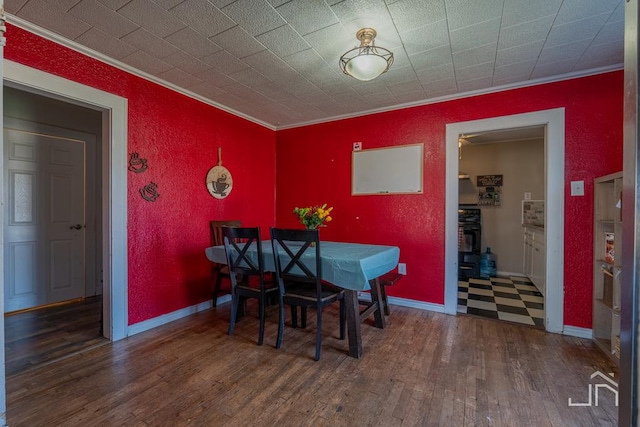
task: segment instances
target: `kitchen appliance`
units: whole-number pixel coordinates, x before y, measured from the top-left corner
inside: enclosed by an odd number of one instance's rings
[[[481,209],[476,207],[460,206],[458,210],[458,247],[459,257],[458,261],[459,273],[459,279],[476,278],[480,277],[481,241]]]

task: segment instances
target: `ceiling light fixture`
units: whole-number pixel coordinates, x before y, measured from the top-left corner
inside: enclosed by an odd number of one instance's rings
[[[374,42],[377,32],[371,28],[362,28],[356,34],[356,38],[361,42],[360,46],[352,49],[342,55],[339,62],[341,70],[348,75],[362,81],[368,81],[373,79],[386,72],[393,63],[394,60],[392,52],[385,48],[375,46]]]

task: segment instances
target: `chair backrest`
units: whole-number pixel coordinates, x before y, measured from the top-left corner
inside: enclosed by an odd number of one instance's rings
[[[296,229],[287,229],[271,228],[270,232],[276,273],[276,277],[280,283],[289,281],[315,283],[319,292],[321,288],[321,282],[322,272],[319,234],[318,230]]]
[[[227,265],[231,273],[232,283],[235,287],[235,281],[236,275],[249,276],[258,276],[262,277],[264,274],[264,261],[259,227],[222,227],[223,239],[227,261]],[[257,246],[257,257],[251,256],[249,250],[253,246]]]
[[[213,220],[209,222],[210,228],[211,246],[219,246],[224,244],[223,239],[223,227],[241,227],[241,220],[231,220],[221,221]]]

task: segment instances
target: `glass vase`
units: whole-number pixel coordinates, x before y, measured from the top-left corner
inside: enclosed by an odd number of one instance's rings
[[[306,229],[310,230],[314,230],[318,229],[318,226],[305,225]],[[311,247],[315,247],[316,245],[316,243],[315,242],[311,242]]]

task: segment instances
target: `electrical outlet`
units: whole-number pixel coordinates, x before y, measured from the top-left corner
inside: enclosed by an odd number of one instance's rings
[[[398,273],[402,275],[406,275],[406,264],[404,263],[399,263],[398,266]]]

